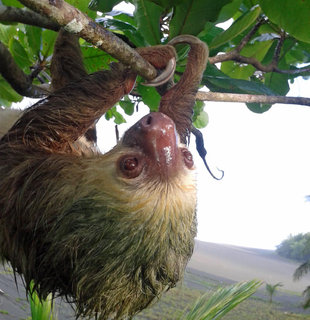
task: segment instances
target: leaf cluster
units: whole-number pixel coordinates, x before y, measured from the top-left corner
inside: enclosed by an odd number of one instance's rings
[[[258,288],[261,284],[261,282],[256,280],[252,280],[247,282],[243,282],[226,287],[218,289],[211,297],[207,294],[199,298],[188,313],[184,316],[179,319],[185,320],[213,320],[222,318],[226,314],[233,309],[243,301],[248,298],[255,293]]]
[[[283,0],[280,7],[276,2],[264,0],[127,0],[134,10],[130,13],[114,9],[122,0],[66,0],[133,47],[138,47],[166,43],[175,36],[182,34],[193,34],[208,44],[210,51],[209,63],[202,80],[202,85],[215,92],[274,96],[275,95],[286,95],[289,90],[289,83],[299,76],[308,77],[310,70],[310,24],[310,5],[308,1],[297,0]],[[9,51],[19,68],[33,80],[33,84],[45,84],[50,82],[50,73],[49,69],[56,32],[41,27],[14,22],[8,20],[4,14],[0,14],[0,38]],[[86,69],[91,72],[108,67],[109,63],[116,59],[81,39],[82,50]],[[157,108],[160,97],[154,89],[138,85],[135,98],[131,97],[120,104],[128,115],[132,114],[135,105],[143,100],[153,111]],[[22,99],[4,78],[0,76],[0,105],[7,106]],[[207,125],[208,119],[201,102],[195,106],[194,123],[200,128]],[[187,48],[181,47],[177,49],[179,57],[175,81],[185,69]],[[271,104],[255,103],[247,103],[248,108],[254,112],[261,113],[270,109]],[[16,0],[3,0],[1,7],[5,9],[9,6],[19,10],[26,9]],[[117,106],[106,117],[116,119],[117,124],[125,121]]]
[[[29,293],[29,300],[31,312],[31,319],[34,320],[57,320],[57,317],[55,316],[53,308],[54,305],[51,294],[46,299],[42,300],[39,297],[36,291],[35,291],[33,283],[32,282],[31,289],[31,293]]]
[[[287,258],[299,261],[303,261],[310,260],[310,233],[302,233],[295,235],[291,235],[277,246],[276,252],[281,256]]]

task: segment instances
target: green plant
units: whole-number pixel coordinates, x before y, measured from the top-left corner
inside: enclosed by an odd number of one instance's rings
[[[278,287],[284,286],[283,285],[283,284],[279,282],[279,283],[273,285],[271,284],[266,283],[266,290],[269,296],[269,302],[272,303],[273,296],[275,293]]]
[[[52,294],[48,295],[46,299],[40,299],[40,298],[34,288],[34,285],[32,281],[29,296],[28,294],[30,305],[32,318],[30,319],[35,320],[57,320],[57,318],[54,313],[53,308],[53,301],[51,295]]]
[[[255,293],[258,288],[261,284],[261,282],[256,280],[252,280],[247,282],[243,282],[233,285],[218,289],[210,298],[207,293],[199,298],[189,312],[181,317],[180,320],[212,320],[219,319],[230,311],[243,301],[248,298]]]
[[[294,275],[294,279],[295,281],[298,280],[309,272],[310,272],[310,260],[307,261],[299,266],[295,271]],[[304,304],[304,308],[310,308],[310,286],[307,286],[305,290],[303,291],[303,295],[305,299]]]
[[[0,310],[0,314],[4,314],[8,315],[10,313],[8,311],[4,310]]]

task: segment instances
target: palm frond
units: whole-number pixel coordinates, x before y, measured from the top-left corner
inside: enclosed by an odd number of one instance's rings
[[[307,261],[299,266],[295,271],[293,276],[295,281],[300,279],[302,277],[309,272],[310,272],[310,260]]]
[[[306,308],[310,308],[310,286],[309,286],[303,291],[303,295],[305,299],[303,306],[306,310]]]
[[[209,298],[207,294],[204,295],[198,299],[190,311],[180,319],[189,320],[215,320],[219,319],[230,311],[243,301],[255,293],[259,286],[263,283],[260,282],[262,281],[253,280],[246,282],[242,282],[237,284],[222,288],[218,290]]]

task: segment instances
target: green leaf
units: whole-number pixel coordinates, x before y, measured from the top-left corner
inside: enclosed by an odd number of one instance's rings
[[[193,121],[195,121],[198,115],[203,111],[204,107],[204,103],[205,102],[196,100],[193,108],[194,113],[193,117]]]
[[[247,57],[251,57],[255,58],[260,61],[264,58],[270,47],[272,46],[273,42],[272,40],[267,40],[269,41],[256,41],[249,43],[241,50],[240,54],[243,56]]]
[[[0,106],[6,107],[10,107],[12,104],[13,103],[1,97],[1,92],[0,94]],[[1,89],[1,84],[0,87]]]
[[[149,107],[151,111],[158,111],[158,107],[160,102],[161,97],[160,96],[157,92],[155,88],[151,87],[147,87],[140,84],[137,87],[137,89],[140,94],[142,98],[144,103]]]
[[[204,102],[202,101],[195,101],[195,103],[193,109],[193,114],[192,121],[195,127],[199,129],[205,127],[208,123],[208,116],[204,110]],[[205,114],[205,115],[203,114],[204,112]]]
[[[249,78],[253,75],[256,70],[252,65],[243,65],[233,61],[226,61],[222,63],[221,68],[222,71],[229,76],[236,79],[240,79],[249,80]]]
[[[281,95],[285,96],[288,92],[290,88],[288,82],[289,78],[287,74],[273,73],[267,73],[266,75],[265,73],[265,78],[264,82],[266,86],[267,86],[274,92],[279,95]]]
[[[193,123],[195,127],[199,129],[204,128],[206,127],[209,121],[209,119],[208,115],[205,111],[201,111],[199,115],[197,116],[195,121]]]
[[[88,73],[93,73],[99,70],[106,69],[110,66],[108,65],[113,61],[117,61],[108,54],[103,51],[91,46],[85,42],[81,47],[83,58],[84,67],[85,67]]]
[[[0,24],[0,38],[3,43],[8,47],[9,45],[10,40],[14,37],[16,37],[18,32],[16,26],[8,26]]]
[[[232,18],[238,10],[239,9],[242,2],[242,0],[234,0],[230,3],[229,3],[222,8],[220,12],[219,16],[216,22],[216,23],[220,23],[228,20]]]
[[[184,3],[185,0],[148,0],[150,1],[162,7],[162,8],[169,9],[176,5],[181,4],[179,3]]]
[[[25,27],[27,40],[28,42],[29,48],[34,56],[38,58],[39,54],[41,48],[42,38],[41,39],[42,33],[42,28],[26,25]]]
[[[266,86],[260,82],[250,81],[245,80],[233,79],[229,77],[219,70],[216,66],[208,64],[207,68],[203,75],[202,84],[206,85],[210,90],[215,91],[221,92],[242,93],[256,94],[273,95],[277,95],[273,91]]]
[[[112,8],[124,0],[91,0],[89,4],[89,7],[91,10],[103,12],[104,13],[112,11]]]
[[[110,108],[105,114],[105,118],[106,120],[110,120],[113,116],[112,110]]]
[[[296,65],[297,64],[306,63],[309,61],[310,51],[304,51],[303,48],[297,45],[296,44],[286,55],[286,62],[290,64]]]
[[[173,17],[170,23],[170,34],[169,39],[173,38],[178,35],[182,34],[186,34],[197,35],[204,29],[206,22],[215,22],[219,14],[222,7],[233,0],[186,0],[175,6],[174,13]]]
[[[137,47],[145,46],[147,44],[145,40],[138,30],[132,25],[130,23],[124,22],[114,18],[115,19],[108,19],[104,21],[104,26],[109,29],[113,31],[119,32],[123,34]]]
[[[97,13],[89,8],[89,0],[67,0],[65,1],[69,3],[73,6],[77,8],[89,16],[90,18],[95,19],[97,15]]]
[[[215,48],[219,46],[224,44],[233,39],[244,31],[252,25],[256,20],[261,12],[261,10],[259,7],[255,7],[245,13],[232,24],[228,29],[224,31],[214,39],[210,45],[211,48]]]
[[[6,101],[11,102],[18,102],[22,100],[24,98],[16,92],[3,78],[1,79],[0,80],[0,98]]]
[[[10,6],[20,8],[24,7],[19,1],[15,0],[2,0],[3,5],[8,6]]]
[[[119,104],[124,111],[127,115],[132,115],[134,112],[134,108],[135,104],[132,102],[131,101],[128,97],[125,97],[124,100],[120,101],[119,100]]]
[[[281,0],[281,2],[276,1],[264,0],[260,0],[260,5],[262,9],[269,19],[297,39],[303,41],[310,43],[310,5],[310,1],[306,0]]]
[[[189,320],[217,320],[221,318],[238,305],[246,299],[253,295],[261,284],[261,282],[256,280],[245,282],[232,285],[218,290],[209,298],[209,294],[206,294],[199,298],[186,316],[184,316],[180,319]]]
[[[114,106],[106,112],[105,115],[106,120],[109,120],[113,118],[114,116],[114,121],[117,125],[118,124],[126,123],[126,121],[122,115],[117,111],[116,106]]]
[[[113,19],[120,21],[126,22],[127,23],[136,28],[137,26],[136,22],[132,15],[130,15],[126,13],[120,13],[122,14],[118,14],[114,16],[113,15]]]
[[[9,43],[9,48],[15,61],[18,65],[22,69],[30,65],[30,61],[27,53],[24,48],[20,43],[19,41],[18,41],[14,38],[12,38]]]
[[[115,117],[114,121],[117,125],[118,124],[126,123],[126,121],[122,115],[118,112],[115,110],[113,113],[114,119]]]
[[[246,103],[247,106],[249,110],[255,113],[261,114],[269,110],[272,106],[271,104],[255,103]]]
[[[199,33],[198,38],[207,44],[210,44],[216,36],[217,37],[223,30],[223,29],[218,27],[213,24],[215,23],[207,22],[203,31]],[[227,44],[227,43],[222,46],[216,48],[210,49],[210,47],[209,46],[210,53],[209,51],[209,56],[216,56],[218,52],[223,52],[226,50]]]
[[[164,9],[149,1],[145,0],[135,0],[134,3],[136,8],[134,14],[137,24],[139,33],[144,37],[148,44],[153,45],[159,44],[161,39],[160,30],[160,23],[159,25],[161,14]]]

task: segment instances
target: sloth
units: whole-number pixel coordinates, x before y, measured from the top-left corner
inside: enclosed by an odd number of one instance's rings
[[[51,66],[53,93],[25,111],[0,140],[0,251],[3,258],[11,264],[14,272],[21,275],[29,292],[31,281],[40,297],[44,298],[51,293],[55,296],[62,296],[76,305],[76,316],[101,319],[124,319],[134,315],[158,299],[163,292],[175,286],[182,277],[187,263],[192,254],[196,232],[196,190],[193,158],[186,146],[187,138],[190,130],[193,105],[206,63],[208,54],[206,45],[193,36],[179,36],[166,45],[142,48],[137,48],[138,53],[160,71],[176,58],[174,46],[180,43],[188,43],[190,47],[186,69],[179,82],[164,93],[158,111],[145,116],[130,128],[115,147],[105,154],[100,154],[92,144],[94,139],[84,139],[99,118],[133,88],[137,76],[130,68],[120,63],[113,63],[110,69],[88,75],[84,69],[77,37],[61,30],[57,39]],[[148,84],[161,85],[174,75],[169,71]]]

